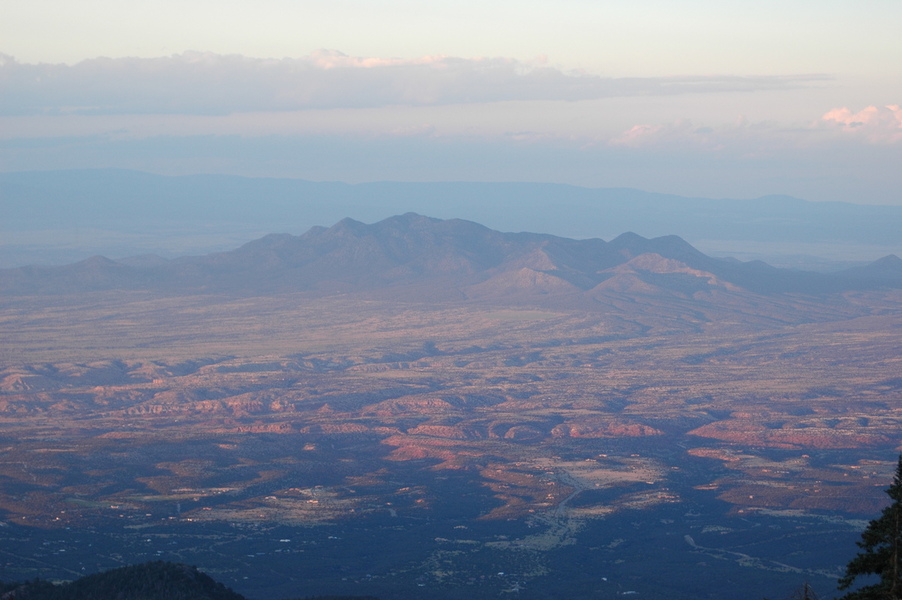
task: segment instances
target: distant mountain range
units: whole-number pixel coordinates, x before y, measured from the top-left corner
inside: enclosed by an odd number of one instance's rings
[[[608,242],[598,239],[577,240],[537,233],[502,233],[463,219],[441,220],[408,213],[369,225],[347,218],[328,228],[314,227],[302,235],[271,234],[227,252],[168,260],[150,255],[116,262],[99,256],[61,267],[24,267],[0,271],[0,291],[5,294],[54,294],[119,289],[159,291],[169,293],[218,293],[261,294],[287,292],[307,292],[317,294],[361,293],[399,300],[512,300],[583,303],[608,293],[692,297],[698,293],[819,294],[879,288],[902,288],[902,260],[892,254],[868,265],[829,274],[775,268],[759,261],[749,262],[709,257],[675,235],[650,239],[628,232]]]
[[[612,238],[627,230],[650,238],[675,233],[708,253],[766,260],[772,264],[827,270],[859,264],[888,253],[902,254],[902,206],[872,206],[843,203],[811,202],[780,195],[744,200],[690,198],[625,189],[595,189],[556,184],[453,182],[408,183],[384,182],[354,184],[214,175],[164,176],[125,170],[75,170],[67,171],[0,173],[0,267],[73,262],[97,254],[114,257],[153,253],[169,257],[225,250],[270,232],[298,233],[316,225],[327,225],[347,216],[368,223],[411,211],[441,218],[464,218],[502,231],[534,231],[575,238]]]

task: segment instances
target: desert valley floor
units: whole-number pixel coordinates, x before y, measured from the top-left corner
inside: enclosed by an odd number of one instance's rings
[[[511,285],[491,294],[422,299],[420,288],[337,292],[274,291],[262,295],[224,291],[181,293],[128,289],[8,295],[0,302],[0,512],[0,571],[3,579],[65,578],[154,557],[195,564],[253,599],[347,592],[391,598],[575,597],[720,598],[725,585],[748,591],[748,598],[781,597],[806,580],[828,598],[863,526],[881,509],[900,448],[902,415],[902,293],[894,289],[853,290],[823,295],[751,292],[719,283],[706,288],[667,278],[658,261],[652,277],[624,277],[589,297],[538,293],[513,296]]]

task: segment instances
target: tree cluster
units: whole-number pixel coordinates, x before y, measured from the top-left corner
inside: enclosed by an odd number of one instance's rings
[[[221,600],[246,600],[242,596],[201,572],[196,567],[161,561],[156,561],[138,565],[128,566],[87,576],[71,582],[56,585],[42,580],[36,580],[20,584],[3,584],[3,599],[8,600]]]
[[[839,589],[844,590],[851,588],[857,579],[864,578],[869,582],[843,596],[841,600],[902,600],[902,456],[900,456],[893,482],[886,491],[891,501],[878,518],[870,522],[857,545],[862,549],[847,565],[845,575],[839,580]]]

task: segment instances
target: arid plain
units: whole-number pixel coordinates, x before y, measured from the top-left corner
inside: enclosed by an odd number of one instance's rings
[[[723,563],[778,585],[793,580],[831,581],[846,554],[819,566],[812,557],[824,548],[781,550],[784,530],[760,547],[726,538],[740,523],[788,522],[843,535],[846,544],[884,504],[884,490],[902,445],[902,291],[889,286],[815,293],[750,291],[678,258],[633,251],[599,283],[566,290],[550,279],[561,264],[537,268],[535,255],[463,285],[390,285],[251,293],[245,290],[102,289],[4,295],[0,308],[0,420],[0,504],[7,534],[118,529],[149,541],[187,527],[297,528],[337,533],[371,519],[447,526],[448,535],[434,535],[417,559],[403,555],[317,577],[314,588],[286,582],[245,584],[248,590],[375,590],[391,598],[383,578],[392,576],[403,598],[425,586],[442,598],[534,589],[534,597],[564,597],[575,590],[552,591],[553,553],[603,547],[611,566],[623,561],[616,535],[601,543],[606,522],[675,522],[687,529],[679,539],[688,564]],[[25,555],[5,547],[6,571],[27,576],[76,569],[57,554]],[[488,552],[520,556],[515,577],[495,568],[490,586],[471,563]],[[648,597],[682,597],[625,572],[613,595],[637,589]],[[220,561],[215,568],[234,575],[241,569]],[[103,559],[129,561],[120,548]],[[718,507],[709,521],[699,507]],[[412,587],[399,586],[402,571]]]

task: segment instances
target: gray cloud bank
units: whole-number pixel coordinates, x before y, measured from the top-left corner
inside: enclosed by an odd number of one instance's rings
[[[545,100],[571,101],[616,97],[792,89],[829,78],[821,75],[740,77],[736,76],[693,76],[646,78],[606,78],[503,58],[458,58],[441,56],[412,59],[355,58],[333,51],[318,51],[304,58],[262,59],[242,56],[192,52],[160,58],[96,58],[72,65],[19,63],[12,57],[0,54],[0,115],[64,114],[209,114],[332,108],[358,108],[397,105],[426,105]]]

